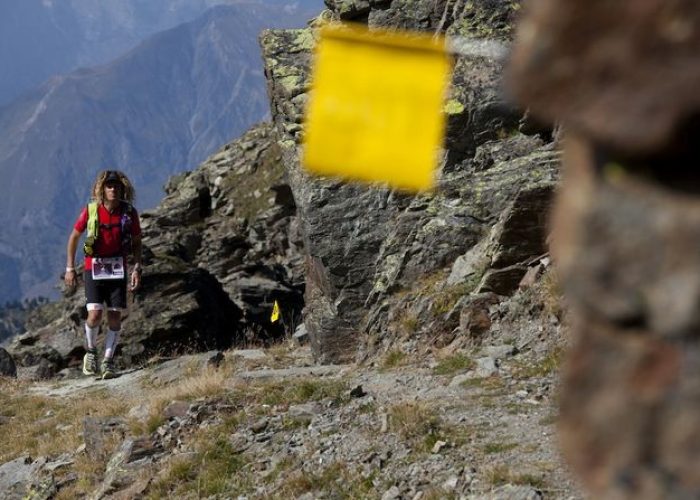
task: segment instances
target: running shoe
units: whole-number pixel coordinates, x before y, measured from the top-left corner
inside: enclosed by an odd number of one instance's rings
[[[82,370],[83,374],[88,375],[94,375],[98,372],[97,359],[97,349],[88,349],[83,359],[83,365]]]
[[[103,380],[108,379],[115,378],[117,375],[115,368],[113,359],[109,358],[105,358],[102,363],[102,368],[101,372]]]

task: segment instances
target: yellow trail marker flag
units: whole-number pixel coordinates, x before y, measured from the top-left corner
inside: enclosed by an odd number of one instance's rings
[[[414,191],[431,189],[435,181],[439,151],[444,139],[445,119],[442,108],[451,73],[452,59],[446,50],[444,39],[421,34],[372,31],[353,26],[329,26],[322,27],[317,47],[312,77],[312,89],[306,116],[303,164],[308,171],[320,175],[337,176],[357,180],[389,183],[393,187]]]
[[[271,316],[270,319],[271,323],[278,321],[280,314],[280,309],[277,301],[275,299],[274,303]]]

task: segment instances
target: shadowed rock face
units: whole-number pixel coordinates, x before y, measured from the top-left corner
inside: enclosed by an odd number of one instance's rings
[[[16,377],[16,366],[14,360],[4,348],[0,348],[0,376]]]
[[[458,56],[449,98],[445,108],[448,118],[448,134],[439,190],[432,194],[412,197],[380,187],[371,187],[306,176],[299,163],[299,146],[308,88],[314,29],[301,30],[265,31],[261,37],[274,122],[280,137],[283,159],[297,203],[305,243],[307,279],[305,321],[316,357],[321,363],[354,359],[366,333],[383,330],[396,292],[413,287],[419,279],[450,269],[455,260],[488,236],[504,210],[535,200],[524,192],[545,193],[534,209],[523,209],[524,214],[545,210],[557,176],[557,156],[538,138],[518,134],[520,114],[507,104],[499,89],[503,62],[494,55]],[[507,44],[518,2],[497,1],[481,3],[395,2],[327,2],[330,9],[320,18],[365,21],[372,27],[406,28],[485,38],[500,46]],[[527,251],[517,253],[522,259],[544,251],[545,220],[539,213],[533,223],[540,231],[528,231]],[[511,270],[499,292],[511,291],[526,271],[526,267]],[[514,239],[505,235],[504,242]]]
[[[298,233],[295,203],[281,163],[280,152],[268,123],[252,129],[234,143],[225,147],[189,175],[172,179],[166,188],[169,193],[155,212],[144,214],[144,234],[147,239],[146,261],[158,262],[160,258],[170,259],[205,270],[215,277],[232,302],[243,312],[246,334],[251,339],[264,340],[279,336],[296,322],[303,306],[304,277],[301,250],[303,243]],[[285,325],[269,323],[270,313],[275,299],[280,304]]]

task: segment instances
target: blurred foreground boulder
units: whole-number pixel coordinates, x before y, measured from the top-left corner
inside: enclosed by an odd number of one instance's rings
[[[565,174],[556,209],[552,247],[568,299],[574,311],[574,344],[565,370],[561,401],[561,438],[566,456],[594,498],[700,498],[700,357],[700,175],[696,169],[700,155],[700,93],[700,6],[693,0],[602,1],[535,0],[521,26],[513,61],[511,84],[524,105],[543,120],[561,120],[565,130]]]

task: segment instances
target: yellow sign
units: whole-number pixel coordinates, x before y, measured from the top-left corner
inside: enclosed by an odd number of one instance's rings
[[[445,49],[444,40],[425,35],[368,30],[359,27],[341,26],[326,26],[321,30],[312,77],[312,90],[306,117],[303,163],[307,170],[318,175],[338,176],[355,180],[389,183],[393,187],[415,191],[431,189],[435,182],[439,151],[444,139],[445,119],[442,109],[451,73],[452,61]]]
[[[275,299],[272,312],[270,319],[271,323],[278,321],[280,314],[280,309],[277,301]]]

